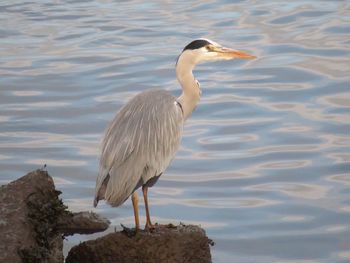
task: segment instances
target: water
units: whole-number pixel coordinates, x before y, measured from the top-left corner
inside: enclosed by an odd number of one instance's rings
[[[46,164],[67,205],[74,211],[93,210],[112,220],[111,231],[121,223],[133,226],[133,217],[130,199],[122,207],[114,209],[102,203],[96,210],[91,207],[98,164],[99,143],[105,127],[123,103],[139,92],[149,88],[164,87],[176,94],[181,93],[175,77],[174,66],[178,54],[187,43],[198,37],[207,37],[227,46],[246,51],[258,56],[256,60],[219,62],[201,65],[196,68],[195,76],[201,82],[202,92],[201,102],[187,123],[181,148],[172,164],[155,187],[150,190],[151,213],[155,222],[192,223],[202,225],[216,244],[212,249],[214,262],[350,262],[350,22],[349,1],[207,1],[181,2],[161,1],[150,3],[139,1],[116,2],[112,1],[12,1],[0,2],[0,159],[1,183],[6,183]],[[95,236],[72,236],[65,244],[66,252],[70,246]]]

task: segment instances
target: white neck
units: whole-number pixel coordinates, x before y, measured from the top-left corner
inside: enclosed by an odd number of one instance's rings
[[[201,92],[198,85],[196,80],[193,75],[192,71],[196,63],[185,51],[180,56],[177,63],[176,68],[176,74],[177,78],[181,85],[183,91],[181,95],[178,99],[179,102],[182,106],[185,120],[192,113],[199,101]]]

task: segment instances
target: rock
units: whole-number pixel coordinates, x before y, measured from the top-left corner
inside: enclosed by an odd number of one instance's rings
[[[140,263],[165,263],[179,262],[194,263],[211,263],[211,258],[209,246],[212,241],[207,238],[204,230],[197,226],[189,225],[170,226],[158,225],[152,233],[143,231],[136,233],[130,230],[126,229],[120,232],[112,233],[97,239],[84,242],[72,248],[67,256],[66,263],[76,263],[80,262],[89,263],[114,263]]]
[[[110,223],[107,219],[104,218],[97,214],[90,212],[79,212],[77,213],[72,213],[60,218],[57,226],[58,230],[66,236],[76,234],[90,234],[103,231],[107,229]]]
[[[0,188],[0,262],[9,262],[13,263],[22,262],[51,262],[49,263],[63,262],[63,236],[75,233],[91,233],[105,230],[108,226],[109,222],[95,214],[86,212],[74,214],[68,211],[67,208],[58,197],[60,192],[55,190],[54,182],[46,171],[38,170],[26,175]]]
[[[0,262],[22,263],[41,262],[62,263],[64,259],[62,250],[64,236],[71,235],[75,233],[86,234],[103,231],[109,226],[109,221],[96,214],[89,212],[70,213],[59,198],[60,192],[56,190],[52,179],[45,170],[36,170],[0,188]],[[161,263],[165,262],[210,263],[211,259],[209,245],[212,241],[207,238],[204,230],[197,226],[180,224],[179,226],[167,225],[157,225],[152,232],[142,231],[136,233],[131,229],[124,228],[121,232],[112,233],[100,238],[82,243],[72,248],[65,262],[70,263],[82,262],[87,263],[97,262],[102,263],[106,262],[131,263]]]

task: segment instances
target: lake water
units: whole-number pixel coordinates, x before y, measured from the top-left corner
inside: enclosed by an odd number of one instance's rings
[[[214,262],[284,262],[289,263],[350,262],[350,1],[224,1],[155,1],[151,3],[140,1],[12,1],[0,2],[0,161],[1,183],[6,183],[46,164],[66,204],[74,211],[91,210],[100,213],[112,221],[111,231],[123,224],[133,226],[133,214],[130,199],[120,208],[112,208],[102,202],[97,209],[93,209],[92,202],[98,167],[99,144],[106,126],[121,106],[137,93],[150,88],[162,87],[180,95],[180,87],[176,81],[174,68],[176,59],[184,46],[195,38],[207,37],[226,46],[245,51],[258,56],[255,60],[217,62],[199,65],[194,72],[197,79],[201,82],[202,98],[196,110],[186,124],[181,148],[169,168],[150,192],[151,214],[154,222],[200,224],[215,242],[212,252]],[[69,237],[65,244],[65,252],[71,246],[100,235]],[[141,206],[142,224],[146,221]]]

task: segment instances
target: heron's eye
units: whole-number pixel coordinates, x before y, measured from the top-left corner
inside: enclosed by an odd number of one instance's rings
[[[205,46],[207,51],[210,52],[214,52],[215,50],[213,45],[208,45],[206,46]]]

